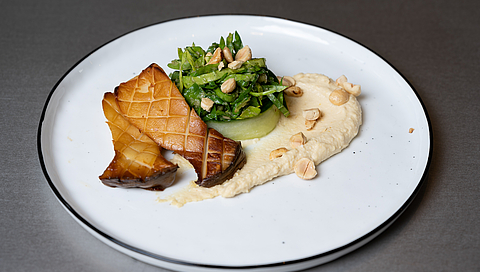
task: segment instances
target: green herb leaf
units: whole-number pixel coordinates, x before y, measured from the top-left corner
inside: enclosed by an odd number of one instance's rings
[[[241,119],[251,118],[259,115],[261,111],[261,109],[257,107],[252,106],[250,106],[245,109],[245,111],[244,109],[240,116]]]
[[[221,37],[219,47],[223,50],[225,46],[225,41],[223,37]]]
[[[267,96],[273,103],[282,113],[286,117],[287,117],[291,114],[290,113],[284,104],[284,102],[283,91],[276,96],[273,94],[268,94]]]
[[[235,53],[239,51],[239,50],[243,48],[243,44],[241,39],[240,36],[236,30],[235,32],[235,40],[233,41],[233,45]]]
[[[230,103],[234,101],[235,99],[236,98],[232,95],[223,93],[220,88],[217,88],[214,90],[216,95],[221,99],[226,102],[228,102]]]
[[[230,33],[227,38],[226,41],[225,47],[226,45],[230,50],[232,54],[233,58],[235,58],[236,52],[234,49],[233,40],[233,35],[234,34]]]
[[[263,90],[262,92],[251,92],[250,94],[254,96],[261,96],[275,93],[283,91],[285,88],[286,90],[286,86],[276,85],[263,85],[261,86]]]

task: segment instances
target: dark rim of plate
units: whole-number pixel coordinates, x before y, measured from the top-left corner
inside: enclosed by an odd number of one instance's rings
[[[393,223],[407,208],[413,201],[426,181],[432,158],[433,140],[431,121],[425,106],[418,93],[410,82],[389,62],[381,56],[366,46],[342,34],[326,28],[303,22],[279,17],[250,14],[212,14],[206,15],[176,18],[147,25],[133,30],[123,34],[105,43],[92,51],[71,67],[58,81],[54,86],[47,97],[40,119],[37,134],[37,149],[41,166],[46,179],[50,187],[57,198],[74,217],[87,227],[105,239],[117,245],[133,252],[139,254],[161,261],[169,263],[173,265],[190,266],[207,269],[227,269],[234,270],[282,267],[298,264],[311,261],[319,261],[324,258],[331,257],[336,254],[339,254],[335,259],[354,250],[355,245],[359,247],[373,239]],[[413,91],[422,106],[428,124],[429,140],[430,138],[428,160],[423,175],[414,191],[401,207],[389,218],[380,225],[368,233],[344,246],[316,255],[310,257],[284,262],[260,265],[244,266],[230,266],[199,264],[166,257],[143,250],[129,245],[119,240],[112,237],[94,226],[79,214],[64,198],[52,182],[45,165],[41,143],[43,122],[44,122],[46,111],[51,98],[58,86],[69,73],[84,60],[102,47],[131,33],[136,31],[156,25],[178,20],[199,18],[200,17],[213,17],[216,16],[247,16],[263,18],[270,18],[279,19],[306,25],[325,30],[345,38],[367,49],[385,62],[401,76]],[[320,261],[317,265],[322,264]]]

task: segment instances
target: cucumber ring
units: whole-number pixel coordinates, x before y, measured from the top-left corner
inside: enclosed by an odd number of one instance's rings
[[[207,126],[216,130],[226,137],[237,141],[241,140],[245,140],[263,137],[270,133],[276,126],[280,117],[281,113],[274,104],[270,108],[257,116],[252,118],[228,121],[206,121]]]

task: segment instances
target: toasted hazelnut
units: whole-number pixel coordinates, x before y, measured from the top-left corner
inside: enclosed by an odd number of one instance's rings
[[[251,59],[252,59],[252,54],[251,50],[247,44],[246,46],[245,46],[237,52],[236,57],[235,55],[235,60],[237,61],[241,61],[245,62]]]
[[[218,71],[222,71],[222,70],[225,66],[225,62],[224,64],[222,60],[218,65]]]
[[[279,77],[278,75],[277,78],[282,85],[285,86],[289,87],[297,85],[296,84],[296,82],[294,78],[289,76]]]
[[[303,95],[303,91],[300,87],[296,86],[293,86],[286,88],[284,91],[285,94],[289,96],[296,97],[301,97]]]
[[[209,64],[214,64],[219,63],[222,59],[222,51],[218,46],[214,52],[212,57],[208,63],[207,62],[207,66]]]
[[[338,78],[337,79],[335,82],[337,86],[342,87],[343,87],[343,84],[347,82],[347,77],[346,79],[345,75],[343,75]]]
[[[294,170],[297,176],[303,179],[304,179],[308,180],[313,178],[317,175],[317,171],[316,171],[314,162],[307,158],[303,158],[296,162],[296,163],[294,167]]]
[[[282,156],[289,150],[283,147],[280,148],[276,149],[271,152],[268,159],[273,160]]]
[[[317,108],[313,108],[311,109],[307,109],[303,111],[303,116],[305,119],[306,120],[316,120],[320,118],[321,114],[320,110]]]
[[[342,88],[337,88],[330,94],[329,99],[332,104],[339,106],[344,104],[348,101],[349,97],[349,94]]]
[[[355,96],[359,96],[361,93],[361,86],[356,84],[354,84],[347,82],[347,78],[343,75],[342,74],[335,82],[335,83],[338,87],[342,88],[349,93]]]
[[[232,69],[233,70],[239,69],[242,65],[245,62],[238,60],[236,60],[228,64],[228,68]]]
[[[306,137],[305,136],[302,132],[300,132],[294,135],[290,138],[290,144],[292,148],[295,148],[299,146],[304,145],[307,141]]]
[[[305,126],[307,130],[309,130],[313,129],[313,128],[315,125],[317,121],[315,120],[305,120]]]
[[[234,78],[231,78],[227,80],[221,85],[221,91],[226,94],[227,94],[233,91],[236,87],[236,82]]]
[[[231,51],[226,45],[223,50],[223,55],[226,61],[229,63],[234,61]]]
[[[414,128],[410,128],[409,131],[409,133],[413,133],[414,132]]]
[[[348,83],[344,83],[344,89],[349,93],[355,96],[359,96],[361,93],[361,86],[356,84]]]
[[[214,102],[209,98],[202,98],[201,103],[201,108],[209,112],[213,106],[214,104]]]

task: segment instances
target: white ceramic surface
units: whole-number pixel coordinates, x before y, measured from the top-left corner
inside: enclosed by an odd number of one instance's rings
[[[271,17],[234,15],[230,16],[211,16],[174,20],[153,25],[126,34],[97,49],[74,66],[55,86],[46,103],[39,127],[39,155],[46,178],[60,202],[79,223],[99,239],[128,255],[149,263],[175,270],[192,271],[231,270],[274,271],[290,271],[308,268],[335,259],[367,243],[392,223],[411,202],[427,173],[431,151],[431,130],[428,118],[417,94],[403,77],[383,59],[363,46],[343,36],[318,27]],[[113,189],[105,186],[97,179],[114,156],[110,132],[105,122],[101,106],[103,94],[129,79],[154,62],[169,72],[166,64],[177,55],[177,48],[195,43],[205,48],[236,29],[245,43],[251,47],[254,57],[265,57],[269,68],[278,75],[293,75],[300,72],[321,73],[335,79],[344,73],[351,82],[362,85],[362,94],[359,98],[364,114],[360,133],[343,152],[320,164],[317,168],[319,175],[311,181],[300,180],[293,175],[276,179],[245,194],[229,199],[220,198],[188,204],[180,208],[157,202],[157,197],[167,195],[187,184],[193,173],[179,175],[175,186],[160,193],[136,189]],[[409,128],[416,130],[409,134]]]

